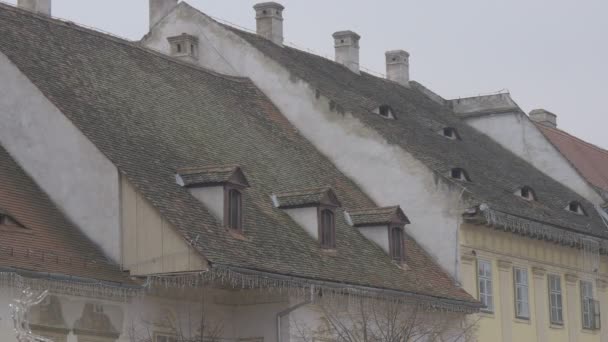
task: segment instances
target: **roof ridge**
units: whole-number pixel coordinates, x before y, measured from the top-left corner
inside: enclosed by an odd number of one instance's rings
[[[563,130],[546,126],[539,123],[535,123],[536,126],[542,129],[546,129],[555,133],[571,138],[588,146],[592,148],[597,150],[602,153],[608,155],[608,150],[589,142],[582,139],[578,137]]]
[[[231,81],[242,83],[253,83],[248,77],[239,76],[235,76],[219,73],[213,70],[209,69],[180,60],[141,45],[139,41],[132,41],[122,37],[117,36],[112,33],[103,31],[97,28],[91,27],[65,19],[35,13],[4,2],[0,1],[0,9],[4,9],[43,21],[69,28],[88,34],[102,38],[149,53],[166,60],[187,67],[221,78]]]

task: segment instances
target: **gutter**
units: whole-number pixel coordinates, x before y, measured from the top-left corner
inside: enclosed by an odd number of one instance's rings
[[[131,285],[123,283],[109,281],[105,281],[92,278],[74,276],[57,273],[41,272],[19,269],[11,267],[0,267],[0,273],[12,273],[33,280],[37,279],[61,282],[70,282],[88,285],[99,285],[107,287],[122,288],[136,290],[140,290],[144,288],[139,285]]]

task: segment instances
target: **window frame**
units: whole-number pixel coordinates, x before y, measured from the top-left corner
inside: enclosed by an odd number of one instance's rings
[[[514,300],[514,307],[515,317],[519,319],[530,320],[530,308],[529,285],[529,279],[528,270],[523,267],[517,267],[516,265],[513,269]],[[522,314],[518,305],[518,304],[525,304],[526,313]],[[520,299],[518,299],[518,293],[521,293],[522,295]],[[518,282],[518,274],[525,276],[523,277],[519,276],[520,280]],[[522,282],[523,278],[525,277],[525,282]],[[523,295],[526,295],[524,300]]]
[[[405,232],[404,225],[400,224],[392,224],[388,226],[389,244],[389,254],[392,260],[401,263],[405,260],[405,245],[404,247],[405,239]],[[394,240],[393,231],[395,230],[401,231],[400,232],[399,255],[395,255],[395,248],[397,244]]]
[[[224,187],[224,226],[228,229],[236,232],[243,233],[244,231],[244,195],[243,191],[244,187],[233,184],[226,184]],[[231,201],[230,194],[234,191],[239,194],[239,207],[238,227],[231,227]]]
[[[477,276],[478,298],[486,307],[481,309],[482,312],[493,313],[494,311],[494,305],[493,298],[494,300],[493,281],[493,275],[492,262],[488,260],[478,259],[477,262]],[[487,274],[481,275],[481,265],[488,265],[489,277]],[[482,289],[481,282],[484,281],[485,285],[486,292],[482,294]],[[488,294],[488,287],[490,290]]]
[[[550,320],[550,324],[557,325],[561,326],[564,325],[563,306],[563,292],[561,279],[561,275],[551,274],[547,274],[548,293],[549,315]],[[557,285],[558,288],[552,288],[552,281],[557,281],[553,283]],[[554,311],[555,309],[555,314],[560,317],[554,317]],[[555,306],[553,300],[553,296],[555,296]]]
[[[581,312],[581,320],[582,328],[586,330],[595,330],[599,329],[599,313],[596,314],[595,309],[599,309],[599,305],[594,296],[593,282],[586,280],[579,281],[581,305],[580,304]],[[588,315],[588,319],[584,318]]]
[[[336,248],[336,211],[334,207],[328,206],[319,206],[317,209],[318,235],[318,240],[321,248],[331,250]],[[325,212],[329,212],[332,216],[331,225],[328,227],[324,225],[323,214]],[[329,244],[324,238],[327,229],[329,229]]]

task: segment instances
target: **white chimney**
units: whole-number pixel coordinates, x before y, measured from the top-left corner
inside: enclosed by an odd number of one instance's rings
[[[149,25],[150,29],[171,12],[178,4],[178,0],[149,0]]]
[[[556,128],[557,126],[557,115],[550,112],[544,109],[534,109],[536,110],[532,110],[529,114],[530,119],[533,121],[548,127]]]
[[[256,12],[256,22],[257,34],[273,42],[278,45],[282,45],[284,40],[283,33],[283,18],[282,13],[284,8],[281,4],[274,2],[265,2],[254,5],[254,8]]]
[[[387,78],[392,81],[396,82],[404,86],[409,86],[409,53],[403,50],[395,50],[391,51],[387,51],[385,54],[386,58],[386,68]]]
[[[359,68],[359,41],[361,37],[357,33],[350,31],[340,31],[334,33],[333,36],[335,43],[335,61],[346,66],[352,71],[358,74],[360,73]]]
[[[18,7],[34,12],[39,14],[43,14],[49,16],[51,15],[51,0],[18,0]]]

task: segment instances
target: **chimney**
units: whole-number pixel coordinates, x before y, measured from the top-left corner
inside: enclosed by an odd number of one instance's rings
[[[254,5],[254,8],[256,12],[256,20],[257,34],[269,40],[278,45],[282,45],[284,40],[283,33],[283,18],[282,13],[284,8],[281,4],[274,2],[265,2]]]
[[[536,109],[529,112],[529,116],[531,120],[545,126],[553,128],[557,128],[557,115],[550,112],[544,109]]]
[[[27,10],[40,14],[43,14],[49,16],[51,15],[51,0],[18,0],[18,7]]]
[[[335,61],[346,66],[352,71],[358,74],[360,73],[359,68],[359,41],[361,37],[357,33],[350,31],[340,31],[334,33],[333,36],[335,43]]]
[[[173,8],[177,6],[179,0],[149,0],[149,24],[150,30],[154,26],[167,15],[173,10]]]
[[[385,53],[386,59],[386,70],[387,78],[390,80],[405,86],[409,87],[409,53],[403,50],[394,50],[392,51],[388,51]]]

